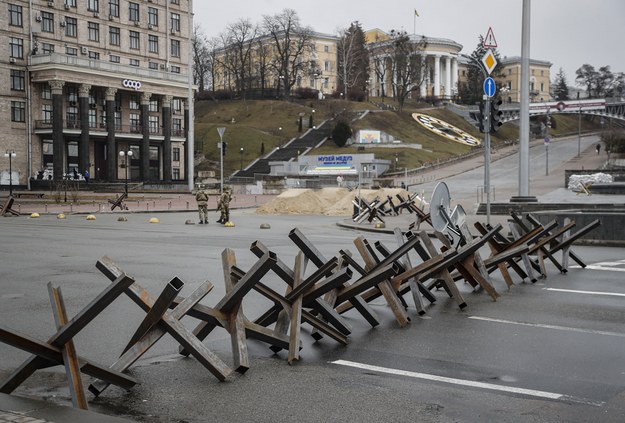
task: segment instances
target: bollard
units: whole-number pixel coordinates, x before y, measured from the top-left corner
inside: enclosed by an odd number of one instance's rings
[[[47,203],[44,207],[45,213],[48,213],[48,206]]]
[[[171,210],[172,202],[170,202],[172,201],[168,202],[168,209]]]
[[[73,213],[73,204],[70,203],[70,213]]]
[[[149,204],[150,203],[146,202],[146,210],[149,211]]]
[[[101,210],[102,204],[98,203],[98,213],[101,213]]]
[[[186,209],[189,210],[189,203],[187,200],[186,205]]]

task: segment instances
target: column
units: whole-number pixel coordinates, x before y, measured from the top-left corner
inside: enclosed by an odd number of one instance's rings
[[[440,95],[440,60],[441,56],[439,55],[435,55],[434,58],[434,87],[433,96],[435,97],[439,97]]]
[[[446,99],[451,97],[451,57],[446,55],[445,60],[445,86],[444,91]]]
[[[142,131],[143,137],[141,142],[140,155],[141,160],[140,173],[141,181],[145,182],[150,179],[149,168],[150,157],[149,156],[150,137],[149,118],[149,106],[151,95],[151,93],[145,92],[141,94],[141,102],[140,106],[141,110],[141,115]]]
[[[163,144],[163,180],[170,183],[172,179],[172,157],[171,136],[172,122],[171,103],[173,99],[172,95],[165,95],[162,108],[163,130],[164,139]]]
[[[118,90],[114,88],[107,88],[105,93],[106,105],[106,118],[107,138],[106,161],[106,175],[99,175],[96,168],[96,178],[101,179],[105,176],[107,181],[113,181],[117,179],[117,158],[115,130],[115,116],[116,108],[115,97]]]
[[[84,84],[79,85],[79,111],[81,123],[81,132],[79,144],[79,172],[84,173],[89,167],[89,129],[90,131],[89,122],[89,93],[92,85]]]
[[[458,82],[458,61],[456,57],[452,58],[452,88],[456,95],[458,95],[459,91]]]
[[[184,145],[185,149],[184,154],[182,154],[184,158],[184,170],[185,168],[184,176],[185,174],[184,180],[189,182],[189,178],[187,174],[187,169],[191,169],[187,166],[190,166],[189,161],[189,155],[195,152],[189,152],[189,145],[188,141],[189,131],[190,123],[189,125],[190,113],[190,107],[189,102],[186,97],[183,101],[184,115],[183,119],[184,129],[185,144]]]
[[[422,82],[420,88],[420,97],[424,100],[427,96],[427,86],[429,79],[429,74],[427,64],[427,55],[422,53],[421,58],[421,71],[423,75],[422,80]]]
[[[53,80],[48,82],[51,88],[53,111],[52,121],[53,155],[53,176],[56,181],[62,180],[64,173],[65,149],[65,145],[63,133],[63,88],[65,81]]]

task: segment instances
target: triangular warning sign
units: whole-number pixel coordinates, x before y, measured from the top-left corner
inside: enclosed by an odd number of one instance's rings
[[[497,43],[493,32],[491,27],[489,27],[486,37],[484,38],[483,45],[486,48],[495,48],[497,47]]]

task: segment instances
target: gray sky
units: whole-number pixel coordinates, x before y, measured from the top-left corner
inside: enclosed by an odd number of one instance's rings
[[[214,37],[224,30],[227,24],[243,19],[249,19],[254,23],[261,23],[263,15],[274,15],[287,8],[296,10],[302,23],[319,32],[336,34],[338,29],[348,27],[351,21],[359,20],[364,30],[379,28],[385,31],[400,28],[412,34],[415,24],[414,9],[420,14],[416,19],[416,33],[436,37],[449,38],[463,45],[463,52],[468,54],[476,48],[479,34],[486,36],[488,28],[492,27],[501,56],[521,56],[521,20],[522,0],[361,0],[357,1],[325,0],[306,1],[296,0],[232,0],[228,2],[217,2],[206,0],[194,0],[195,22],[200,24],[207,37]],[[608,64],[613,72],[625,72],[625,0],[533,0],[531,6],[531,36],[530,49],[532,58],[550,61],[552,65],[552,80],[560,67],[564,69],[569,85],[574,85],[575,71],[586,62],[597,69]]]

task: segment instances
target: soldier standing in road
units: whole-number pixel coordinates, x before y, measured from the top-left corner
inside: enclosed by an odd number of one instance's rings
[[[221,195],[218,204],[218,209],[220,212],[220,219],[216,222],[219,223],[224,224],[229,221],[229,204],[231,200],[231,193],[230,188],[225,188]]]
[[[208,199],[208,194],[201,187],[197,192],[195,197],[197,202],[198,207],[199,219],[199,224],[208,224],[208,209],[207,205]]]

